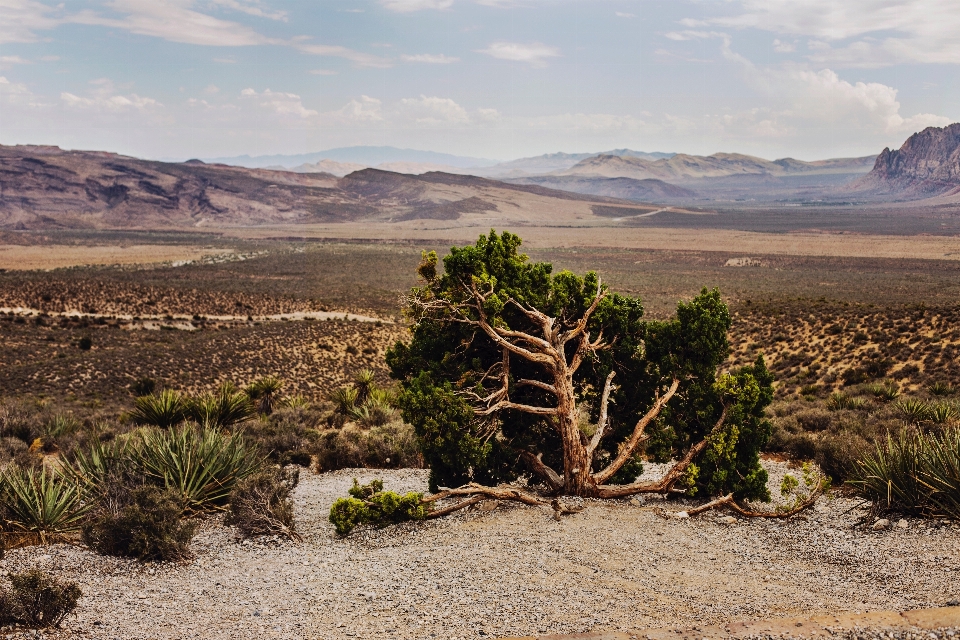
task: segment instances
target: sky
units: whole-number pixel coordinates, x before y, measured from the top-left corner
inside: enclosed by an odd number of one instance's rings
[[[558,152],[593,152],[617,148],[699,154],[738,152],[769,158],[792,157],[806,160],[876,154],[886,146],[896,148],[915,131],[960,120],[960,3],[956,0],[91,0],[0,0],[0,144],[54,144],[64,148],[105,150],[155,159],[305,153],[353,145],[387,145],[501,160]]]

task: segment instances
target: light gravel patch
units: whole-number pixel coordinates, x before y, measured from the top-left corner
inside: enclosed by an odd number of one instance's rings
[[[875,532],[858,500],[825,497],[805,515],[785,521],[738,518],[726,525],[718,513],[681,520],[657,515],[696,504],[693,500],[666,501],[655,495],[642,500],[584,501],[585,511],[554,521],[552,510],[502,503],[491,511],[472,509],[439,520],[357,531],[345,540],[337,537],[327,519],[330,504],[345,494],[355,476],[362,482],[380,477],[393,491],[426,491],[426,470],[346,470],[320,475],[304,473],[294,494],[301,544],[269,539],[237,544],[234,530],[215,517],[203,523],[192,545],[197,558],[187,565],[149,564],[98,556],[80,546],[56,545],[10,551],[0,563],[0,574],[38,567],[79,582],[85,593],[77,610],[51,638],[141,639],[154,638],[417,638],[481,638],[632,629],[826,613],[940,606],[960,596],[960,527],[955,522],[908,520],[908,527]],[[778,494],[784,465],[768,461],[773,494]]]

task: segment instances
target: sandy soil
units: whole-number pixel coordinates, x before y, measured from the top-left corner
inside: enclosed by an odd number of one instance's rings
[[[765,233],[717,229],[637,228],[593,226],[572,227],[510,226],[510,230],[522,236],[526,247],[539,248],[593,247],[609,248],[718,251],[743,253],[745,257],[760,255],[789,255],[960,260],[960,238],[941,236],[895,236],[801,232],[787,233]],[[279,227],[263,226],[256,229],[227,229],[226,234],[252,238],[290,237],[344,239],[437,240],[462,243],[475,241],[479,234],[488,232],[491,227],[501,229],[500,221],[491,218],[472,227],[433,221],[415,221],[407,223],[380,223],[313,225]]]
[[[59,545],[10,551],[0,563],[0,574],[37,566],[78,581],[85,592],[77,612],[53,638],[128,639],[189,638],[462,639],[633,629],[840,612],[939,606],[960,596],[960,527],[952,523],[913,520],[885,531],[872,531],[856,501],[841,498],[825,499],[803,517],[787,521],[730,519],[721,514],[684,519],[659,515],[682,509],[684,504],[659,500],[588,502],[584,511],[555,522],[550,511],[504,503],[490,511],[479,508],[440,520],[358,531],[346,539],[337,538],[326,518],[332,500],[345,494],[353,476],[365,481],[380,476],[395,491],[426,490],[426,471],[344,470],[324,475],[303,474],[294,495],[302,543],[262,540],[237,544],[233,530],[210,519],[194,539],[195,561],[185,565],[143,565],[127,560],[97,556],[82,547]],[[786,465],[767,461],[773,486],[782,476]]]
[[[165,245],[92,246],[56,245],[22,245],[0,244],[0,269],[11,270],[45,270],[68,267],[94,265],[137,264],[170,262],[196,260],[208,255],[230,253],[231,250],[187,246]]]

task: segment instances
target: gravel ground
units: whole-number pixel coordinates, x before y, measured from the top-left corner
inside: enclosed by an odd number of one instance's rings
[[[912,520],[884,531],[873,531],[858,500],[826,497],[805,515],[788,521],[738,518],[727,524],[725,512],[684,519],[662,516],[693,504],[650,497],[642,500],[587,501],[583,512],[555,521],[551,510],[501,503],[493,511],[476,508],[439,520],[357,532],[347,539],[338,539],[326,519],[331,502],[345,493],[354,476],[365,482],[379,476],[391,490],[426,490],[426,471],[345,470],[321,475],[303,473],[295,495],[301,543],[265,539],[237,544],[234,531],[215,518],[204,522],[192,544],[197,559],[186,565],[148,564],[98,556],[79,546],[59,545],[13,550],[0,563],[0,574],[38,567],[79,582],[85,595],[63,629],[46,632],[49,638],[145,639],[150,638],[432,638],[455,639],[630,629],[826,613],[941,606],[960,597],[960,523]],[[787,465],[768,461],[772,486],[777,487]],[[24,632],[0,631],[0,637],[24,637]]]

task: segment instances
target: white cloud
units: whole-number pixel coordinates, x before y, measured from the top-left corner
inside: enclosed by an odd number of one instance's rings
[[[27,64],[31,63],[29,61],[24,59],[17,55],[13,56],[0,56],[0,65]]]
[[[213,84],[209,84],[203,91],[209,95],[214,95],[220,92],[220,88]]]
[[[38,101],[37,96],[34,95],[25,84],[10,82],[5,76],[0,76],[0,103],[10,105],[17,105],[31,107],[31,108],[38,107],[47,106]]]
[[[960,64],[960,5],[953,1],[935,0],[828,0],[740,0],[743,11],[737,15],[712,19],[709,23],[736,28],[754,28],[786,35],[809,37],[827,43],[842,43],[836,47],[831,44],[813,60],[820,62],[830,62],[851,66],[879,66],[901,62]]]
[[[69,92],[61,92],[60,98],[63,105],[69,108],[111,112],[134,111],[141,111],[163,106],[158,101],[152,98],[140,96],[134,93],[123,95],[117,93],[113,83],[109,79],[101,78],[91,82],[92,87],[87,96],[79,96]]]
[[[359,100],[354,99],[349,102],[340,109],[336,111],[324,115],[335,121],[350,124],[382,122],[384,120],[381,101],[362,94]]]
[[[286,11],[272,11],[261,9],[261,2],[241,2],[237,0],[212,0],[213,3],[230,9],[251,15],[285,22],[288,20]]]
[[[250,87],[241,91],[241,97],[255,100],[259,106],[270,111],[279,116],[291,116],[302,119],[312,118],[320,114],[315,110],[306,108],[303,104],[300,96],[293,93],[277,92],[267,89],[259,93]]]
[[[784,42],[776,38],[773,42],[774,51],[781,53],[790,53],[796,51],[796,43]]]
[[[392,62],[388,59],[373,55],[360,52],[340,46],[330,45],[312,44],[300,42],[296,42],[293,46],[298,50],[304,53],[313,55],[337,57],[348,59],[359,66],[379,68],[387,68],[392,66]]]
[[[459,62],[461,58],[448,56],[441,54],[417,54],[415,55],[402,55],[401,59],[407,62],[416,62],[434,64],[449,64]]]
[[[429,9],[440,10],[446,9],[453,5],[453,0],[381,0],[381,4],[388,10],[396,12],[410,12]]]
[[[561,56],[558,48],[538,42],[528,43],[501,42],[493,42],[487,49],[478,51],[499,59],[525,62],[538,67],[545,65],[548,58]]]
[[[420,98],[407,98],[400,101],[399,109],[403,116],[412,120],[418,124],[431,126],[444,125],[466,124],[472,121],[467,111],[453,100],[448,98],[430,97],[421,95]]]
[[[60,19],[57,15],[58,11],[40,2],[33,0],[1,0],[0,5],[0,44],[11,43],[25,43],[37,41],[36,31],[52,29],[60,23]]]

